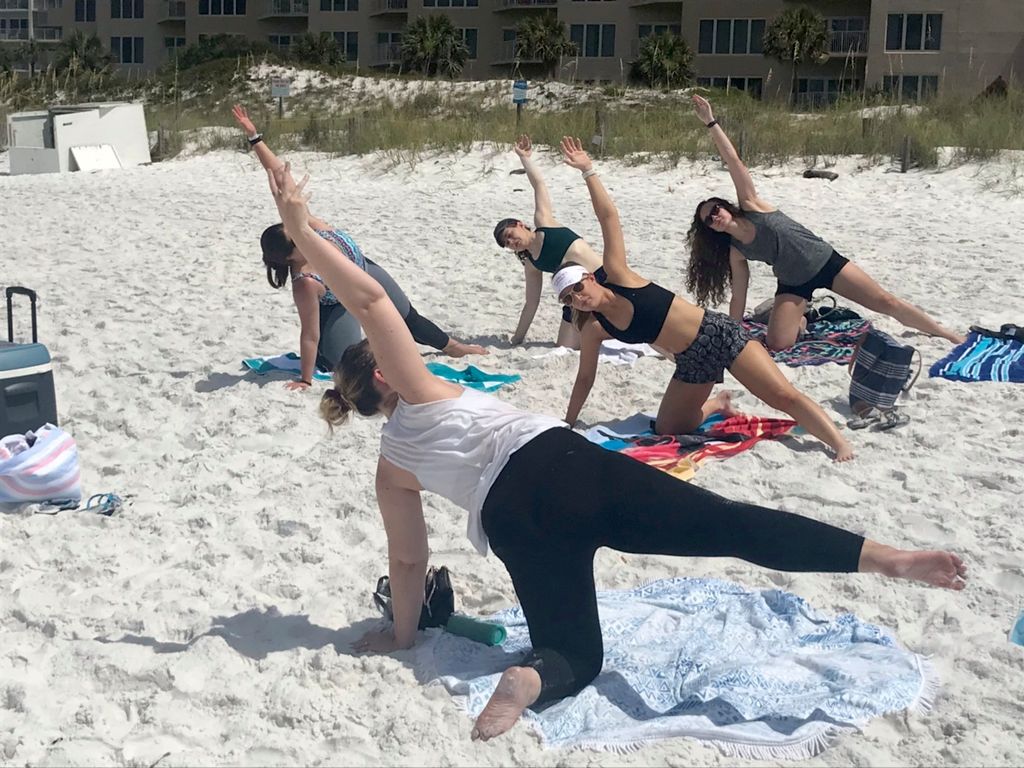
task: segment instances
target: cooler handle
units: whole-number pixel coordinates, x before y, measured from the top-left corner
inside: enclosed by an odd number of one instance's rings
[[[32,343],[38,343],[37,324],[37,313],[36,309],[37,297],[36,292],[28,288],[17,286],[8,286],[5,290],[7,309],[8,337],[10,342],[14,343],[13,314],[13,306],[12,299],[15,294],[25,295],[29,298],[31,307],[31,317]]]
[[[5,396],[14,397],[20,395],[24,395],[34,393],[38,391],[38,385],[34,382],[19,382],[19,383],[8,385],[2,389]]]

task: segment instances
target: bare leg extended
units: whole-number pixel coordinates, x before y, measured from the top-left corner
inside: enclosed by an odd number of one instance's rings
[[[788,414],[811,434],[835,450],[835,461],[844,461],[854,458],[853,449],[819,405],[795,388],[785,377],[765,349],[758,342],[752,341],[747,343],[729,370],[750,392],[770,406]]]
[[[713,398],[708,398],[715,384],[688,384],[673,378],[669,383],[660,405],[655,426],[656,433],[660,435],[672,435],[685,434],[694,430],[707,418],[716,412],[728,416],[736,412],[731,405],[732,394],[724,390]]]
[[[957,344],[963,342],[966,337],[950,330],[939,324],[921,309],[897,297],[885,290],[864,271],[851,262],[845,265],[834,280],[832,287],[834,292],[871,310],[893,317],[905,326],[921,331],[927,334],[943,338]]]
[[[791,294],[778,294],[775,300],[768,324],[765,342],[769,349],[775,351],[789,348],[795,343],[801,331],[807,327],[804,317],[807,307],[807,302],[804,298]]]

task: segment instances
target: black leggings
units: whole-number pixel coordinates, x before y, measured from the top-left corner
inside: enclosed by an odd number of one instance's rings
[[[403,319],[415,341],[421,344],[432,347],[438,350],[442,350],[449,344],[450,336],[429,320],[421,316],[410,303],[408,314]]]
[[[508,570],[528,624],[533,650],[524,664],[538,670],[543,687],[536,705],[577,693],[600,673],[604,659],[593,574],[593,556],[599,547],[640,554],[739,558],[780,571],[857,572],[864,537],[802,516],[727,499],[676,478],[622,454],[609,451],[562,427],[543,432],[513,454],[492,486],[482,509],[482,522],[491,548]]]

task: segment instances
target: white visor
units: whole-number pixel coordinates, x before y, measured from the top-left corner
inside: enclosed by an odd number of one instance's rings
[[[588,272],[581,266],[575,265],[571,265],[557,271],[552,277],[551,284],[556,297],[560,297],[568,288],[581,281]]]

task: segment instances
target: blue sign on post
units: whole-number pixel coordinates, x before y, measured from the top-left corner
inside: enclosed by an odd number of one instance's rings
[[[526,80],[517,80],[513,81],[512,98],[514,104],[523,104],[527,102],[527,96],[528,84]]]

